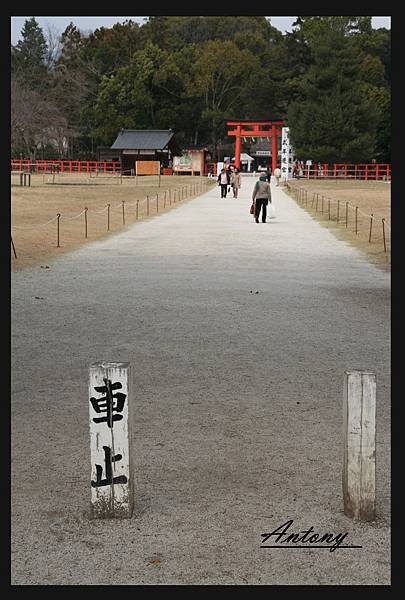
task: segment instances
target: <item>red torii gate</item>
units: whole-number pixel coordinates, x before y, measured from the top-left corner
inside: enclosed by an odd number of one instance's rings
[[[280,120],[270,121],[259,121],[241,120],[239,121],[228,121],[226,126],[234,128],[228,130],[227,136],[235,136],[235,165],[240,170],[241,138],[246,137],[272,137],[272,172],[277,166],[277,135],[281,135],[281,127],[286,125],[286,123]]]

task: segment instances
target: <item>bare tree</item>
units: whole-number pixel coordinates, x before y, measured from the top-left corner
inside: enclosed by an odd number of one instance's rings
[[[62,150],[61,138],[72,135],[66,119],[54,104],[44,99],[39,93],[24,86],[16,79],[12,77],[11,86],[11,144],[13,150],[22,149],[32,158],[36,157],[37,150],[43,145],[50,144]]]
[[[61,52],[62,48],[61,37],[58,31],[54,25],[47,23],[46,29],[44,35],[47,45],[44,61],[47,67],[48,71],[53,72],[58,62]]]

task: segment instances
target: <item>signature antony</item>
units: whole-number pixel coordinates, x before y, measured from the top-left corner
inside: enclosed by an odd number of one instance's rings
[[[261,534],[262,538],[261,548],[306,548],[311,546],[318,548],[329,548],[331,553],[337,548],[360,548],[363,546],[342,545],[343,540],[348,536],[348,532],[342,533],[328,533],[320,534],[315,532],[312,526],[306,530],[296,533],[288,532],[294,521],[292,518],[270,532]],[[264,545],[268,540],[274,541],[277,545]],[[274,536],[274,540],[270,539]]]

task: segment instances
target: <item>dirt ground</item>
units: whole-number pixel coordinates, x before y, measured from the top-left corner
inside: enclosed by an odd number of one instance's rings
[[[215,179],[187,176],[166,176],[122,177],[115,175],[105,175],[69,174],[31,174],[31,186],[19,186],[19,174],[11,174],[11,233],[16,255],[11,251],[12,271],[43,263],[47,259],[77,248],[89,242],[123,230],[137,220],[141,220],[169,210],[179,203],[193,198],[215,183]],[[59,248],[58,245],[58,213],[60,213],[59,224]],[[86,215],[87,217],[87,238],[86,235]]]
[[[389,182],[379,181],[334,180],[325,181],[298,179],[288,181],[289,189],[284,188],[298,203],[316,219],[333,232],[336,237],[353,245],[366,254],[369,260],[374,264],[388,271],[390,264],[391,232],[390,208],[391,204],[390,197],[391,187]],[[385,247],[384,243],[382,218],[384,219]],[[356,207],[358,207],[357,214],[357,235],[356,232]],[[373,215],[371,227],[371,241],[370,232],[371,215]]]
[[[349,244],[339,240],[283,192],[285,188],[272,186],[276,217],[258,225],[249,213],[254,178],[243,177],[239,197],[221,198],[217,187],[164,213],[54,260],[46,270],[38,266],[11,274],[11,585],[389,585],[391,575],[390,476],[391,472],[390,365],[390,277]],[[89,418],[89,365],[100,361],[129,362],[133,369],[133,392],[130,398],[134,511],[130,519],[90,518],[91,476]],[[376,519],[372,522],[356,522],[343,513],[342,470],[344,452],[342,398],[345,370],[370,370],[377,375],[376,441]],[[348,548],[334,551],[313,547],[290,549],[261,547],[264,535],[292,519],[293,532],[346,533]],[[107,201],[108,194],[99,200],[100,211]],[[112,203],[119,204],[111,186]]]

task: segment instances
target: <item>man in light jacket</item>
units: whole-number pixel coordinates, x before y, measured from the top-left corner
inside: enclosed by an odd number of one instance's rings
[[[270,200],[271,203],[271,191],[270,184],[268,183],[266,174],[261,174],[253,189],[252,200],[255,206],[255,222],[259,224],[259,215],[262,210],[262,223],[266,223],[267,209],[267,205]]]

